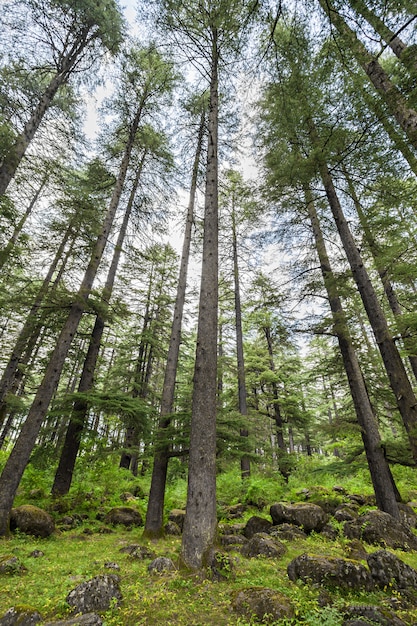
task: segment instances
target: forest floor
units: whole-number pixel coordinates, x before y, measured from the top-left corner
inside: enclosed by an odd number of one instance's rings
[[[395,590],[354,592],[335,589],[327,591],[327,603],[323,606],[323,588],[289,581],[285,568],[292,559],[304,553],[347,558],[348,541],[341,532],[335,540],[329,540],[317,533],[285,542],[288,552],[279,559],[245,557],[237,551],[230,552],[233,564],[233,575],[221,582],[198,579],[179,570],[155,574],[147,572],[150,559],[140,560],[120,550],[132,544],[146,545],[159,556],[170,557],[177,565],[181,546],[181,537],[169,536],[156,542],[142,540],[142,528],[127,530],[121,527],[110,529],[96,519],[97,502],[90,492],[83,494],[82,490],[88,482],[88,476],[84,475],[83,486],[77,485],[76,494],[65,501],[83,513],[84,520],[75,528],[57,533],[46,539],[38,539],[16,532],[8,539],[0,540],[0,557],[9,554],[17,557],[26,569],[24,573],[0,576],[0,617],[12,606],[29,606],[37,610],[45,621],[67,618],[70,612],[66,599],[67,594],[80,583],[102,574],[114,573],[119,576],[123,599],[119,607],[115,606],[102,614],[104,626],[160,625],[199,626],[247,625],[257,623],[238,615],[233,608],[233,597],[241,590],[250,587],[265,587],[277,590],[288,598],[293,606],[295,618],[276,622],[281,625],[342,626],[345,608],[351,605],[375,605],[382,608],[392,606]],[[244,522],[254,514],[269,519],[269,505],[277,501],[296,500],[301,487],[311,488],[314,483],[331,496],[331,484],[343,485],[343,480],[335,479],[334,470],[314,474],[315,469],[308,468],[288,485],[280,483],[273,475],[268,477],[259,475],[246,485],[244,493],[231,493],[239,484],[226,473],[219,481],[219,517],[223,506],[245,500],[248,505],[243,517],[232,522]],[[52,509],[53,499],[46,495],[39,501],[41,477],[33,468],[23,483],[16,504],[28,503]],[[121,507],[120,494],[126,485],[124,479],[132,485],[132,477],[120,474],[120,470],[108,469],[107,479],[102,475],[108,495],[114,488],[118,495],[103,499],[103,493],[98,494],[102,511],[116,504]],[[172,481],[167,494],[169,508],[184,507],[184,480]],[[407,468],[398,479],[408,499],[417,495],[417,478]],[[410,625],[417,623],[417,607],[397,600],[398,604],[397,616]],[[366,472],[359,470],[354,477],[345,476],[345,488],[358,487],[369,494],[369,485],[364,484]],[[417,552],[392,551],[403,561],[417,569]],[[138,510],[146,511],[146,496],[138,501]],[[44,554],[38,558],[31,556],[33,550],[39,550]],[[379,548],[365,545],[369,553]],[[119,570],[109,569],[109,564],[117,564]],[[140,479],[146,489],[146,479]],[[48,481],[44,471],[41,478]]]

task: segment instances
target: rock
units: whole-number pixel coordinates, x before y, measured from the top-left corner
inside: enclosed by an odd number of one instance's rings
[[[322,529],[321,531],[321,535],[331,541],[335,541],[338,537],[339,535],[339,531],[329,524],[325,524]]]
[[[243,533],[245,537],[249,539],[253,537],[257,533],[267,532],[272,527],[272,523],[268,520],[264,518],[257,516],[252,516],[247,522],[244,528]]]
[[[172,521],[168,521],[165,525],[164,529],[166,534],[169,535],[177,536],[181,535],[181,530],[180,526],[176,523]]]
[[[254,617],[262,623],[267,624],[274,623],[287,618],[292,618],[294,614],[290,601],[285,595],[274,589],[259,587],[251,587],[237,592],[232,601],[232,606],[235,612],[243,616],[249,620],[253,620]]]
[[[220,535],[220,541],[221,545],[229,549],[238,548],[244,545],[248,542],[247,538],[241,535],[235,535]]]
[[[79,585],[67,595],[66,602],[78,613],[88,613],[98,611],[106,611],[114,602],[118,607],[122,598],[119,584],[120,580],[119,576],[112,574],[107,575],[101,575],[94,578]]]
[[[12,509],[10,517],[10,528],[12,532],[17,529],[21,532],[38,537],[45,538],[50,536],[55,530],[55,526],[54,521],[50,514],[45,511],[44,510],[32,505],[22,505]]]
[[[243,534],[246,524],[242,523],[237,523],[233,524],[219,524],[218,526],[218,530],[220,534],[230,535],[233,534]]]
[[[26,567],[24,566],[16,556],[10,555],[4,555],[0,557],[0,574],[19,574],[23,573],[27,571]]]
[[[41,615],[35,610],[28,607],[11,607],[0,619],[0,626],[31,626],[38,623],[42,621]]]
[[[330,588],[337,587],[347,589],[365,589],[370,590],[373,586],[373,581],[370,573],[366,567],[360,563],[352,560],[347,560],[331,557],[311,556],[304,554],[297,557],[290,562],[287,568],[287,573],[290,580],[295,581],[299,579],[306,583],[317,583]]]
[[[141,514],[135,509],[131,507],[115,507],[109,511],[106,515],[104,519],[105,523],[113,525],[122,525],[127,527],[138,526],[142,526],[143,522]]]
[[[351,559],[356,560],[366,560],[368,554],[366,550],[361,541],[357,540],[358,539],[354,539],[347,542],[346,547],[346,556]]]
[[[230,556],[212,548],[206,558],[206,566],[209,571],[208,572],[212,580],[219,581],[229,580],[235,577],[233,563]]]
[[[35,558],[39,558],[44,556],[44,552],[40,550],[36,549],[29,554],[29,556]]]
[[[268,534],[273,537],[284,540],[293,541],[297,539],[304,539],[308,536],[303,530],[293,524],[289,524],[285,523],[278,526],[273,526],[270,530]]]
[[[148,566],[148,572],[152,574],[157,572],[160,573],[166,571],[170,571],[177,570],[173,562],[170,558],[164,557],[158,557],[152,561]]]
[[[156,558],[156,554],[154,551],[150,549],[145,546],[140,546],[140,545],[130,552],[130,556],[133,558],[140,560],[150,559],[154,559]]]
[[[247,509],[248,508],[246,504],[235,504],[237,505],[232,505],[226,508],[225,512],[224,513],[224,518],[227,519],[234,519],[242,517],[243,514]]]
[[[412,528],[417,528],[417,515],[413,508],[407,504],[399,503],[398,504],[402,521]]]
[[[346,522],[344,526],[344,532],[345,536],[351,539],[359,539],[371,544],[379,545],[396,549],[411,550],[417,550],[417,538],[408,526],[397,520],[387,513],[377,510],[373,510],[359,516],[355,521]]]
[[[171,510],[168,516],[168,521],[173,522],[175,522],[179,527],[182,533],[183,529],[184,522],[185,516],[185,510],[179,509],[174,509],[172,510]]]
[[[391,611],[370,605],[359,605],[357,606],[350,606],[345,611],[345,616],[346,620],[343,623],[344,625],[349,624],[367,624],[365,625],[373,624],[383,626],[406,626],[404,622],[400,619]]]
[[[280,558],[288,551],[284,544],[264,533],[256,533],[243,547],[241,552],[245,556],[250,558],[259,556],[263,556],[271,558]]]
[[[119,552],[123,553],[132,554],[136,549],[140,547],[140,545],[138,544],[130,544],[130,545],[120,548]]]
[[[367,556],[367,562],[373,579],[376,585],[382,588],[389,587],[402,590],[415,590],[417,587],[417,571],[405,563],[394,554],[385,550],[380,550]]]
[[[136,499],[136,498],[132,493],[128,492],[125,492],[120,495],[120,500],[124,502],[135,501]]]
[[[104,564],[104,568],[113,570],[118,571],[120,570],[120,566],[115,562],[105,562]]]
[[[320,532],[329,519],[329,517],[320,506],[312,503],[306,503],[289,504],[279,503],[273,504],[270,508],[270,514],[274,525],[278,525],[284,523],[294,524],[302,528],[307,533],[313,531]]]
[[[100,616],[94,613],[88,613],[66,620],[62,620],[55,622],[47,622],[41,626],[100,626],[103,624],[102,620]]]
[[[336,520],[340,522],[351,521],[357,519],[358,515],[356,511],[353,509],[349,507],[345,506],[341,506],[335,511],[334,515],[333,515]]]

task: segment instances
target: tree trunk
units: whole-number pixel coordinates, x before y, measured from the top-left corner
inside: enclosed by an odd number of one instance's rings
[[[146,155],[145,151],[139,165],[131,191],[107,276],[101,299],[103,306],[96,318],[82,372],[78,388],[78,393],[86,393],[92,389],[94,382],[94,377],[107,315],[116,275],[131,213]],[[66,495],[70,488],[75,464],[81,441],[81,435],[83,431],[88,410],[87,402],[79,400],[74,403],[73,410],[66,434],[52,488],[52,494],[58,496]]]
[[[379,275],[391,310],[395,317],[400,318],[403,314],[402,308],[399,302],[392,284],[389,279],[387,270],[381,266],[379,255],[378,245],[369,226],[367,219],[355,191],[352,181],[344,167],[343,172],[348,185],[350,195],[353,201],[370,251],[375,262],[375,265]],[[411,352],[414,351],[414,342],[410,341],[403,333],[400,333],[405,348],[408,354],[408,359],[415,378],[417,381],[417,356]]]
[[[247,397],[245,375],[245,369],[243,345],[242,315],[241,308],[238,256],[237,245],[236,218],[235,209],[233,205],[232,210],[232,237],[233,259],[234,292],[235,308],[236,343],[237,359],[238,395],[238,405],[240,414],[247,418],[248,413],[247,406]],[[250,477],[250,460],[247,455],[243,455],[240,462],[242,479]],[[248,428],[241,428],[240,432],[240,436],[247,440],[249,435]]]
[[[329,0],[319,0],[321,6],[323,10],[328,16],[331,23],[335,26],[347,43],[352,53],[367,75],[376,90],[382,97],[391,113],[395,118],[405,133],[413,147],[417,150],[417,112],[413,109],[409,107],[406,99],[392,82],[382,67],[366,48],[358,38],[356,34],[348,25],[334,8],[330,4]]]
[[[40,329],[38,314],[39,309],[47,294],[54,273],[62,256],[72,230],[71,224],[67,229],[50,266],[47,274],[41,286],[24,324],[18,336],[11,355],[3,373],[0,383],[0,413],[3,413],[3,409],[7,393],[14,389],[19,373],[23,376],[22,367],[22,357],[25,351],[27,352],[28,343],[34,343],[39,333]]]
[[[46,112],[51,105],[54,98],[59,88],[66,83],[80,56],[90,40],[88,37],[89,32],[89,28],[84,28],[70,50],[62,59],[58,70],[51,80],[41,97],[33,113],[30,118],[26,123],[22,132],[17,138],[9,152],[4,158],[0,166],[0,196],[5,193],[28,147],[40,125]]]
[[[282,451],[286,451],[286,447],[283,434],[283,421],[281,413],[277,382],[276,384],[275,379],[272,383],[273,398],[274,418],[276,429],[277,444],[279,449]],[[267,343],[270,365],[269,367],[272,372],[275,372],[275,366],[271,333],[271,328],[266,326],[263,329]]]
[[[49,177],[49,171],[43,178],[40,185],[36,191],[25,212],[15,227],[11,237],[6,245],[0,252],[0,271],[7,261],[26,222],[28,218],[31,214],[34,207]]]
[[[409,441],[414,460],[417,464],[417,401],[399,353],[388,327],[386,319],[368,274],[345,217],[334,187],[332,179],[326,163],[322,162],[319,166],[322,179],[328,201],[355,281],[360,294],[380,352],[404,425],[408,434]]]
[[[2,472],[0,479],[0,536],[8,532],[10,510],[24,470],[28,462],[42,424],[47,412],[51,400],[58,386],[62,369],[77,328],[87,304],[92,287],[114,219],[123,187],[137,130],[141,116],[140,106],[131,125],[128,139],[118,176],[106,216],[102,226],[101,232],[96,241],[94,248],[75,301],[71,306],[70,311],[51,356],[43,378],[20,434]]]
[[[174,406],[175,386],[181,339],[182,322],[185,299],[192,230],[194,219],[194,208],[198,177],[198,172],[202,149],[206,116],[204,108],[201,114],[197,144],[194,160],[185,230],[173,319],[161,400],[160,418],[156,436],[152,475],[144,532],[144,536],[151,537],[160,537],[163,533],[163,514],[167,471],[171,446],[166,440],[166,429],[169,427]]]
[[[218,67],[217,28],[212,26],[212,48],[210,82],[210,98],[208,124],[208,139],[202,271],[200,291],[196,354],[192,403],[187,501],[181,549],[181,558],[184,565],[193,570],[203,570],[215,541],[217,524],[216,511],[216,468],[217,354],[218,294],[218,97]]]
[[[367,7],[366,3],[361,0],[350,0],[350,3],[356,12],[363,16],[367,22],[371,25],[381,38],[411,73],[417,72],[417,63],[415,57],[415,50],[410,49],[401,39],[398,34],[393,31],[371,10]],[[404,27],[410,24],[416,18],[415,14],[407,23]],[[378,56],[382,53],[380,52]]]
[[[399,520],[400,515],[391,480],[391,474],[382,447],[376,419],[370,402],[365,383],[350,335],[344,311],[337,290],[336,283],[329,260],[324,240],[310,190],[306,187],[305,192],[307,205],[317,251],[319,258],[323,279],[328,296],[333,318],[333,328],[337,337],[358,421],[361,428],[361,433],[378,507]]]

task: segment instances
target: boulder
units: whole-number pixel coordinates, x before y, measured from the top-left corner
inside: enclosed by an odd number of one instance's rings
[[[260,622],[264,624],[276,623],[280,620],[288,619],[293,617],[294,613],[293,609],[289,600],[285,595],[274,589],[259,587],[252,587],[236,592],[232,601],[232,606],[235,612],[243,616],[249,620],[253,620],[254,616]]]
[[[410,505],[402,503],[398,503],[399,508],[402,521],[408,525],[412,528],[417,528],[417,515],[414,509]]]
[[[272,523],[268,520],[264,518],[257,516],[252,516],[247,522],[243,530],[244,536],[249,539],[253,537],[257,533],[267,532],[272,527]]]
[[[10,527],[11,531],[18,530],[21,532],[38,537],[45,538],[50,536],[55,530],[55,524],[52,516],[41,508],[31,505],[22,505],[12,509],[10,517]]]
[[[97,611],[106,611],[114,602],[118,607],[122,598],[119,584],[120,580],[119,576],[112,574],[107,575],[101,575],[80,584],[67,595],[66,602],[73,608],[76,613],[89,613]]]
[[[130,555],[131,557],[139,560],[154,559],[156,558],[156,553],[152,550],[145,546],[140,546],[139,544],[134,550],[130,551]]]
[[[362,563],[355,561],[332,557],[310,556],[306,554],[302,554],[291,561],[287,568],[287,573],[290,580],[295,581],[299,579],[306,583],[315,583],[332,588],[336,587],[346,589],[365,589],[369,590],[373,588],[373,581],[369,571]]]
[[[285,523],[278,526],[273,526],[270,530],[268,534],[273,537],[283,540],[293,541],[297,539],[304,539],[308,536],[303,530],[293,524],[289,524]]]
[[[138,526],[143,526],[143,520],[141,514],[135,509],[131,507],[113,507],[106,515],[104,519],[105,523],[112,525],[122,525],[127,527]]]
[[[351,521],[357,519],[358,515],[357,513],[353,508],[343,505],[338,508],[333,515],[336,520],[340,522]]]
[[[373,624],[381,626],[406,626],[404,622],[391,611],[386,609],[387,608],[381,609],[379,607],[371,605],[354,605],[348,607],[345,611],[345,620],[342,625],[362,624],[366,625]]]
[[[0,619],[0,626],[32,626],[42,621],[41,615],[35,610],[28,607],[11,607]]]
[[[237,504],[229,506],[225,509],[224,514],[224,518],[227,519],[234,519],[242,517],[242,516],[248,508],[246,504]]]
[[[27,571],[26,567],[24,566],[16,556],[10,555],[4,555],[0,557],[0,574],[19,574],[23,573]]]
[[[374,581],[376,585],[382,588],[389,587],[402,590],[415,590],[417,587],[417,571],[397,557],[392,553],[385,550],[381,550],[367,555],[367,563]]]
[[[233,579],[235,575],[232,559],[228,555],[213,548],[208,553],[206,557],[206,572],[213,581],[221,581]]]
[[[168,515],[168,521],[176,523],[179,527],[182,533],[183,529],[184,522],[185,516],[185,510],[179,509],[172,509]]]
[[[66,620],[62,620],[54,622],[47,622],[41,626],[102,626],[103,622],[100,616],[94,613],[90,613],[82,615]]]
[[[227,549],[237,549],[244,545],[248,542],[247,538],[241,535],[237,535],[231,534],[233,535],[220,535],[219,540],[220,538],[220,544]]]
[[[165,534],[175,536],[180,536],[182,531],[179,525],[172,521],[168,521],[165,525],[164,529],[165,533]]]
[[[243,555],[250,558],[259,556],[263,556],[271,558],[280,558],[288,551],[284,544],[264,533],[257,533],[244,545],[241,551]]]
[[[160,573],[166,571],[170,571],[177,570],[173,562],[170,558],[164,557],[158,557],[152,561],[148,566],[148,572],[152,574],[153,573]]]
[[[368,543],[396,549],[409,550],[417,550],[417,536],[414,535],[409,526],[397,520],[387,513],[377,510],[373,510],[359,516],[356,520],[346,522],[344,525],[344,532],[345,536],[351,539],[359,539]]]
[[[274,525],[278,525],[284,523],[294,524],[302,528],[307,533],[313,531],[320,532],[328,521],[329,517],[320,506],[312,503],[303,503],[292,504],[276,503],[270,507],[270,514]]]

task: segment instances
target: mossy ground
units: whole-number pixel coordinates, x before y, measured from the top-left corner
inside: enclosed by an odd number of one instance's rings
[[[120,607],[114,607],[102,614],[105,626],[169,625],[188,626],[205,626],[248,625],[256,622],[239,616],[231,609],[234,593],[247,587],[260,586],[276,589],[289,598],[295,610],[296,618],[288,622],[281,620],[280,625],[338,626],[342,625],[344,608],[353,604],[372,604],[389,609],[394,599],[397,603],[396,613],[408,624],[417,622],[417,608],[401,601],[393,590],[357,593],[329,590],[292,582],[287,577],[286,568],[290,560],[303,553],[348,558],[347,541],[341,534],[334,542],[314,533],[305,539],[285,541],[288,551],[281,559],[247,559],[238,552],[231,552],[235,575],[222,583],[199,579],[180,571],[151,576],[147,570],[149,560],[140,561],[119,550],[133,542],[149,546],[160,556],[167,556],[178,562],[181,543],[181,537],[169,537],[154,543],[142,540],[142,528],[129,530],[119,527],[103,533],[104,524],[96,519],[96,513],[121,504],[120,494],[133,488],[138,483],[146,495],[148,477],[134,479],[125,471],[115,469],[83,471],[82,482],[75,483],[71,495],[60,501],[52,500],[44,486],[50,478],[45,471],[37,476],[33,467],[23,481],[16,504],[29,503],[47,508],[57,520],[63,511],[80,514],[83,520],[77,527],[46,539],[37,539],[17,533],[9,539],[0,540],[0,554],[13,554],[27,569],[26,573],[0,576],[0,617],[12,606],[32,606],[46,619],[58,619],[69,615],[69,608],[65,601],[68,592],[78,584],[100,574],[116,573],[120,576],[123,601]],[[299,477],[294,475],[286,485],[275,475],[258,473],[243,486],[236,472],[219,476],[218,496],[220,521],[225,522],[227,505],[250,500],[252,504],[237,522],[246,521],[252,514],[268,517],[269,504],[279,500],[297,500],[299,490],[320,485],[320,497],[333,495],[331,485],[341,484],[350,492],[370,494],[371,490],[361,472],[342,480],[320,463],[311,461],[308,470],[300,465]],[[184,506],[185,480],[181,477],[170,482],[167,495],[168,509]],[[399,485],[408,500],[417,492],[417,482],[411,471],[400,469]],[[400,558],[417,569],[417,553],[395,551]],[[146,510],[146,499],[141,496],[132,503],[143,514]],[[107,562],[117,563],[121,568],[118,572],[104,567]],[[38,558],[29,555],[35,550],[41,550],[45,555]],[[378,549],[367,545],[368,551]]]

